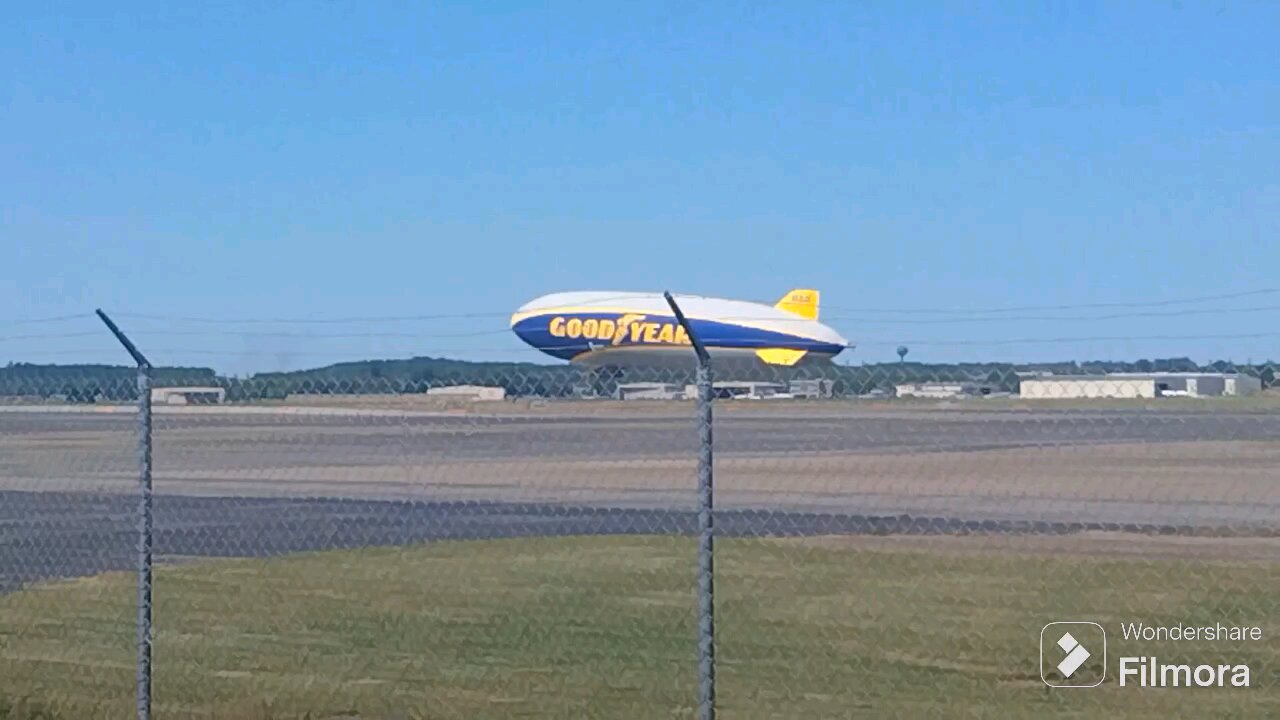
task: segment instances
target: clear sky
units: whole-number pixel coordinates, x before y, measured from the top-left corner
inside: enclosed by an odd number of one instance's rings
[[[573,289],[662,290],[770,301],[794,286],[822,289],[825,320],[860,345],[844,361],[886,361],[904,340],[918,360],[1130,359],[1185,354],[1200,360],[1280,358],[1280,291],[1280,197],[1280,4],[1267,2],[805,3],[117,3],[15,3],[0,31],[0,361],[126,360],[90,318],[33,323],[19,321],[108,309],[160,363],[203,364],[231,371],[304,366],[360,357],[424,355],[537,360],[506,328],[509,311],[542,293]],[[1164,301],[1248,292],[1240,297],[1184,304],[946,316],[913,312]],[[208,324],[194,321],[462,314],[475,317],[343,324]],[[136,314],[190,317],[188,321],[152,320]]]

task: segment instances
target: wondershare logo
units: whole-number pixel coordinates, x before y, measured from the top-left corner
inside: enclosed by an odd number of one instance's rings
[[[1057,666],[1058,671],[1065,677],[1070,678],[1076,671],[1091,655],[1085,647],[1079,644],[1077,640],[1069,633],[1064,633],[1056,643],[1067,655]]]
[[[1095,687],[1105,680],[1106,654],[1106,641],[1105,632],[1099,624],[1090,622],[1053,622],[1042,628],[1040,644],[1040,661],[1042,682],[1052,687]],[[1088,663],[1092,657],[1099,662]]]

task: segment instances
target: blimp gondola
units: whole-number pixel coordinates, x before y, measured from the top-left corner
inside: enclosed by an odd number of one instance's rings
[[[575,291],[548,294],[529,301],[511,316],[511,329],[524,342],[547,355],[585,366],[688,365],[694,357],[689,336],[677,321],[662,292]],[[794,289],[772,304],[690,295],[674,295],[691,328],[715,362],[789,366],[827,362],[852,345],[835,330],[819,322],[819,293],[814,289]]]

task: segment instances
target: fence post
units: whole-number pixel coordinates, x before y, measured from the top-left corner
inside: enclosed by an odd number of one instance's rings
[[[152,502],[152,445],[151,364],[128,338],[102,310],[98,309],[96,313],[137,364],[138,412],[139,508],[138,514],[136,639],[137,647],[136,670],[136,708],[138,720],[150,720],[151,711],[152,663],[152,586],[153,511]]]
[[[713,432],[712,404],[713,400],[713,377],[709,355],[670,292],[664,292],[665,297],[677,320],[690,339],[697,359],[697,403],[699,446],[698,465],[699,533],[698,556],[699,642],[699,720],[714,720],[716,712],[716,678],[714,600],[714,529]]]

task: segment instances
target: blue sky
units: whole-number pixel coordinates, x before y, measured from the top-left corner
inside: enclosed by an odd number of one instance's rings
[[[19,321],[108,309],[159,362],[211,365],[229,371],[294,367],[369,356],[446,355],[540,360],[506,330],[506,313],[539,294],[566,289],[661,290],[771,300],[800,285],[822,289],[825,319],[860,345],[844,361],[885,361],[904,340],[919,360],[1131,358],[1188,354],[1198,359],[1280,357],[1280,291],[1280,207],[1280,55],[1274,49],[1280,6],[1273,3],[577,3],[205,3],[85,3],[15,5],[0,34],[0,361],[125,360],[90,318],[28,324]],[[1155,302],[1247,292],[1256,294],[1183,305],[947,316],[914,311]],[[402,322],[208,324],[194,321],[464,314],[475,317]]]

